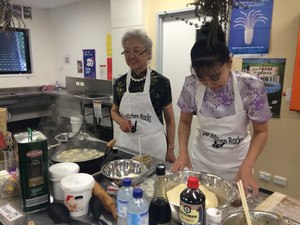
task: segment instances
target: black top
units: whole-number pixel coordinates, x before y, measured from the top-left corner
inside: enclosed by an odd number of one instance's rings
[[[169,79],[153,70],[152,69],[150,76],[151,80],[150,87],[150,98],[154,109],[158,117],[163,125],[163,118],[162,111],[164,107],[172,103],[172,99],[171,88]],[[114,103],[116,106],[120,106],[120,103],[126,89],[126,84],[127,74],[124,75],[117,79],[115,83],[114,90]],[[141,81],[134,81],[131,79],[129,90],[130,93],[143,92],[144,87],[145,79]],[[139,76],[132,71],[132,77],[138,79],[142,78],[146,76],[147,68]]]

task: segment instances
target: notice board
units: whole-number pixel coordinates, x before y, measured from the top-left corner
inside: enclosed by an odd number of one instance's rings
[[[300,111],[300,22],[299,24],[298,34],[297,47],[296,54],[294,71],[293,80],[291,97],[290,106],[290,110],[299,111]]]

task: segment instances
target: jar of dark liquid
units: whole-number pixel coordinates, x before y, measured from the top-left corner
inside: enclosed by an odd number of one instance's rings
[[[156,165],[156,176],[155,187],[153,196],[149,209],[149,225],[171,225],[172,223],[172,218],[170,205],[168,200],[167,197],[165,189],[165,165],[161,164]]]
[[[201,191],[199,188],[199,181],[197,177],[190,176],[192,177],[188,177],[187,188],[182,191],[180,195],[180,221],[182,225],[201,225],[205,224],[205,196]]]

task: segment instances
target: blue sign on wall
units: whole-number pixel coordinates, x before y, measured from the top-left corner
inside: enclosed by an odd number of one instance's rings
[[[249,57],[255,57],[269,54],[268,53],[269,42],[270,36],[270,32],[272,19],[273,5],[273,0],[262,0],[258,1],[239,1],[245,6],[249,8],[245,9],[241,7],[237,8],[233,8],[231,18],[230,32],[229,41],[229,51],[235,55],[246,55]]]
[[[83,55],[84,73],[84,77],[87,78],[96,78],[96,70],[95,53],[95,49],[87,49],[83,50]]]

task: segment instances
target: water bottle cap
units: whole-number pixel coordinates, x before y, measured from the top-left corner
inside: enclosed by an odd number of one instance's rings
[[[128,187],[129,185],[130,187],[132,183],[132,179],[130,178],[124,178],[122,181],[122,185]]]
[[[135,188],[133,191],[133,197],[136,198],[142,198],[143,196],[143,190],[140,188]]]
[[[188,180],[187,185],[189,188],[196,189],[199,187],[199,181],[197,177],[191,176],[187,178],[189,179]]]
[[[156,167],[156,175],[160,176],[165,175],[165,165],[163,164],[158,164]]]

